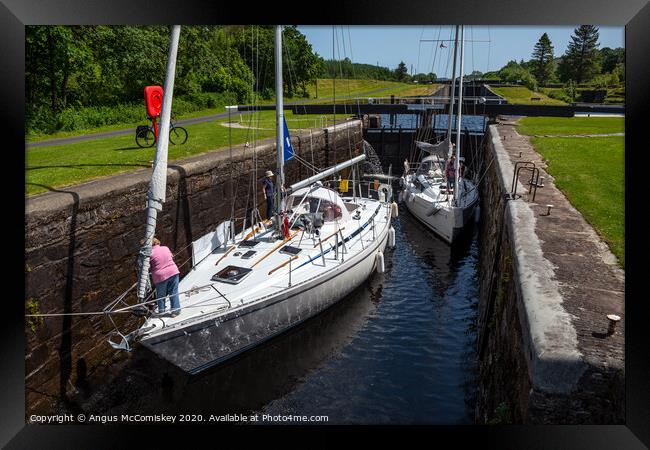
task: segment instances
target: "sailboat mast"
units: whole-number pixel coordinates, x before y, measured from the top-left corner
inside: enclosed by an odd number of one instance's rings
[[[459,177],[461,150],[461,121],[462,113],[463,91],[463,81],[464,59],[464,27],[461,25],[460,47],[461,45],[460,58],[459,90],[458,102],[457,125],[456,155],[455,168],[456,186],[454,190],[454,199],[458,200],[458,195],[460,183]]]
[[[277,25],[275,31],[275,73],[276,95],[276,139],[277,161],[277,169],[278,173],[276,178],[277,198],[276,208],[280,208],[282,200],[282,189],[284,185],[284,144],[283,140],[284,126],[283,97],[282,59],[282,29],[280,25]]]
[[[152,175],[147,196],[147,218],[144,243],[140,251],[140,272],[137,287],[137,296],[141,302],[145,297],[150,265],[150,261],[152,242],[155,232],[158,211],[162,210],[166,195],[167,165],[170,122],[177,53],[180,33],[180,25],[174,25],[171,30],[167,64],[160,124]]]
[[[458,42],[458,36],[459,26],[457,25],[456,27],[453,56],[451,92],[449,108],[448,128],[447,133],[447,138],[449,143],[448,157],[450,157],[452,153],[452,145],[451,141],[452,127],[452,123],[453,111],[455,96],[455,89],[456,67],[457,54]]]

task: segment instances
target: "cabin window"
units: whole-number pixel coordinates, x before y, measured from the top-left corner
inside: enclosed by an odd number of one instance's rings
[[[334,221],[338,219],[342,216],[341,208],[335,203],[331,202],[327,200],[321,199],[318,208],[318,212],[322,212],[325,223],[326,222]]]
[[[431,177],[442,177],[442,164],[438,161],[429,160],[421,163],[417,171],[417,175],[423,175]]]
[[[421,174],[427,174],[431,169],[432,171],[433,167],[431,163],[431,161],[425,161],[423,162],[422,162],[418,169],[418,173]]]

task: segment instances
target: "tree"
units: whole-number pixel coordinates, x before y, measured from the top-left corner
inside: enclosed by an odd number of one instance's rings
[[[561,80],[565,82],[569,80],[573,80],[578,84],[590,81],[596,74],[600,72],[600,53],[597,48],[599,35],[598,28],[592,25],[582,25],[576,28],[566,51],[558,67],[558,74]]]
[[[532,64],[532,73],[540,84],[545,84],[552,78],[554,69],[553,62],[554,57],[553,52],[553,46],[546,32],[540,38],[536,44],[532,56],[533,59]]]
[[[398,66],[395,70],[395,79],[398,81],[404,81],[407,79],[408,75],[408,70],[405,63],[401,61]]]
[[[618,64],[624,64],[625,60],[625,50],[621,48],[612,49],[608,47],[600,49],[601,59],[602,57],[601,73],[609,73],[613,72]]]
[[[507,63],[503,68],[499,70],[498,75],[501,80],[504,81],[516,83],[521,83],[531,90],[536,91],[537,89],[537,82],[534,76],[529,71],[514,60]]]
[[[475,70],[471,72],[471,74],[467,77],[465,77],[469,80],[477,80],[482,78],[483,77],[483,73],[477,70]]]
[[[275,88],[274,56],[275,26],[252,26],[250,27],[240,27],[237,34],[239,52],[249,67],[253,68],[257,90],[261,92],[271,91]],[[313,81],[320,70],[322,59],[313,53],[312,48],[302,33],[294,26],[288,26],[283,28],[283,47],[282,51],[283,67],[283,83],[284,91],[291,97],[299,86],[304,91],[306,91],[306,83]]]

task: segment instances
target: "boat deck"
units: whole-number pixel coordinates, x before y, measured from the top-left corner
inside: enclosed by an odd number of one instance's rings
[[[195,266],[179,283],[180,314],[173,318],[170,314],[153,315],[144,323],[143,330],[153,326],[145,335],[153,336],[237,310],[285,291],[290,287],[299,285],[330,271],[335,271],[346,261],[358,254],[375,241],[375,236],[390,226],[391,212],[389,203],[381,203],[375,199],[356,198],[354,212],[346,222],[325,222],[320,231],[322,250],[317,236],[297,228],[291,229],[290,238],[284,240],[273,238],[271,230],[262,231],[245,241],[249,243],[258,242],[251,247],[242,244],[243,238],[251,233],[251,227],[238,235],[233,243],[218,248]],[[213,276],[229,267],[243,275],[238,283],[214,280]],[[282,251],[287,245],[299,249],[299,253],[293,256]],[[346,206],[353,206],[351,197],[343,197]],[[248,250],[256,252],[248,258],[242,258]],[[339,242],[338,253],[335,246]]]

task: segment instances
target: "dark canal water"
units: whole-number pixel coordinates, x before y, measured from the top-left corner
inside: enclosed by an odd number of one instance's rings
[[[397,248],[386,252],[387,271],[383,274],[374,274],[361,288],[319,316],[224,365],[193,377],[181,373],[142,349],[110,384],[80,392],[71,410],[97,414],[202,414],[205,418],[211,414],[327,415],[329,424],[456,424],[473,422],[476,381],[475,324],[478,298],[477,277],[478,247],[476,230],[470,229],[463,240],[451,247],[436,238],[414,219],[405,208],[400,207],[400,215],[395,224]]]

